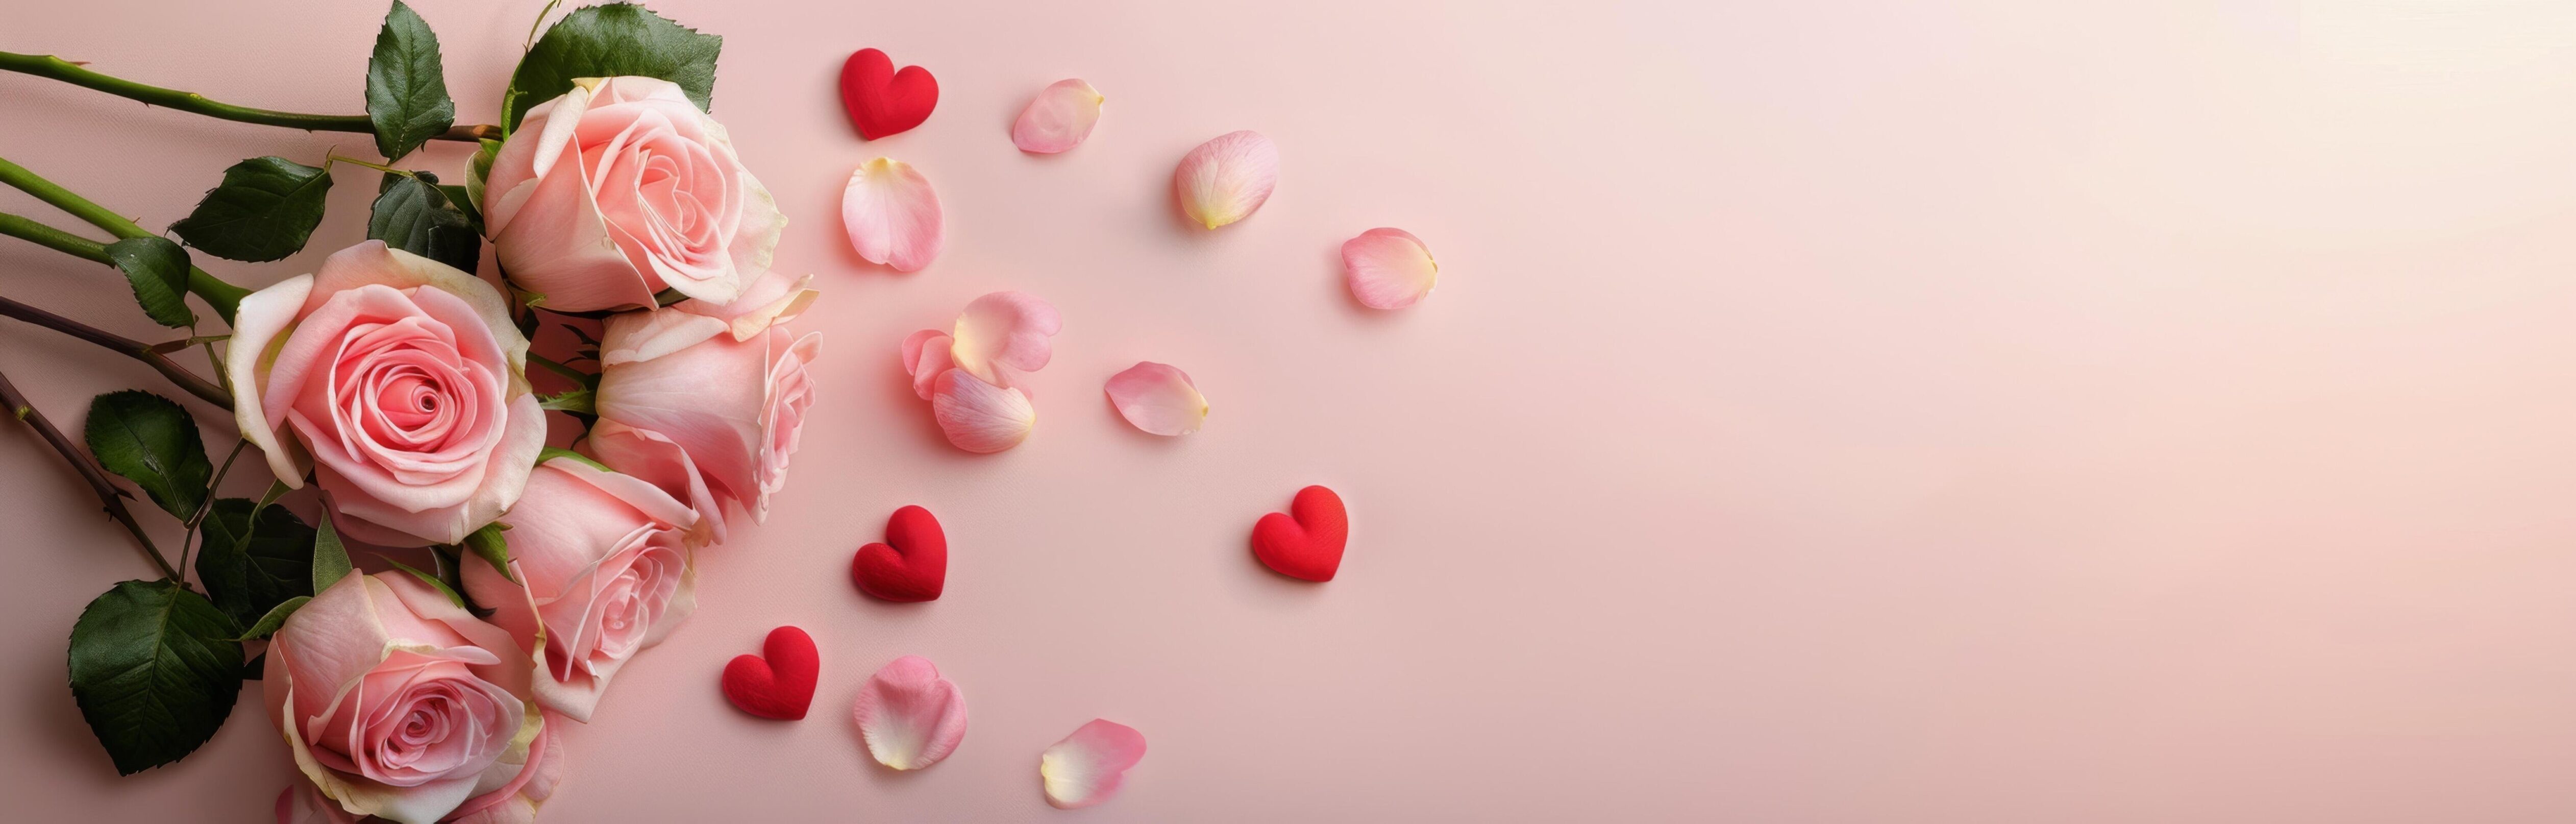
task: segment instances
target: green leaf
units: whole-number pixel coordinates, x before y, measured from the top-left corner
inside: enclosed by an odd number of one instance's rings
[[[313,547],[310,571],[312,592],[318,595],[352,572],[352,563],[329,517],[330,502],[326,494],[324,504],[325,515],[320,518]]]
[[[96,396],[87,417],[85,436],[90,450],[104,468],[137,483],[158,506],[183,520],[193,516],[206,497],[212,469],[195,422],[177,403],[141,390],[125,390]]]
[[[258,501],[258,506],[265,507],[273,503],[292,489],[282,481],[272,480],[271,484]]]
[[[106,245],[105,251],[115,267],[125,274],[138,302],[155,322],[168,327],[183,327],[193,325],[197,318],[185,302],[190,265],[190,258],[181,246],[163,237],[149,236],[120,240]]]
[[[559,393],[539,396],[541,409],[586,415],[597,415],[595,390],[584,388],[577,388]]]
[[[476,233],[480,234],[482,230],[482,217],[466,187],[452,184],[441,184],[436,187],[446,198],[450,205],[460,210],[471,223]]]
[[[376,39],[366,78],[366,108],[375,130],[378,151],[390,161],[397,160],[448,129],[455,121],[455,107],[445,85],[438,40],[426,22],[400,0],[394,0]]]
[[[467,608],[465,597],[438,577],[389,558],[385,558],[386,563],[421,580],[446,596],[459,608]]]
[[[675,82],[701,110],[709,109],[722,37],[694,31],[628,2],[577,9],[552,26],[522,59],[505,94],[505,127],[515,130],[529,109],[572,90],[574,79],[641,75]]]
[[[300,250],[322,218],[326,195],[332,181],[326,170],[270,156],[248,159],[226,169],[222,183],[209,191],[189,216],[170,226],[190,245],[225,259],[254,262],[279,260]]]
[[[373,204],[366,236],[385,241],[388,246],[427,257],[465,272],[475,272],[479,261],[481,239],[467,215],[452,205],[432,174],[422,172],[407,176],[389,176],[389,183]]]
[[[508,527],[495,521],[468,535],[463,544],[466,549],[488,563],[506,579],[517,582],[509,568],[510,558],[503,533]]]
[[[239,623],[252,623],[285,600],[313,594],[311,571],[316,531],[283,507],[264,506],[245,498],[216,499],[204,522],[195,571],[216,605]]]
[[[281,602],[256,619],[254,623],[235,640],[244,641],[265,638],[274,634],[293,613],[311,600],[311,596],[297,596]],[[248,678],[256,678],[256,674],[244,676]]]
[[[482,138],[477,151],[469,161],[469,170],[465,187],[467,195],[466,201],[478,216],[484,211],[486,197],[485,184],[503,141]]]
[[[89,603],[73,627],[69,652],[69,676],[77,704],[95,736],[107,750],[120,774],[131,774],[181,759],[209,739],[227,718],[240,692],[243,655],[237,623],[197,594],[170,581],[123,581]]]
[[[585,464],[593,468],[603,471],[611,472],[615,471],[589,456],[567,449],[555,447],[544,447],[541,452],[536,462],[539,466],[557,458],[566,458]]]

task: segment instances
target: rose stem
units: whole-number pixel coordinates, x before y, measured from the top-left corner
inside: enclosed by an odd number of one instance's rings
[[[80,474],[101,501],[107,513],[126,528],[137,539],[140,548],[170,582],[182,582],[179,574],[162,555],[122,502],[121,493],[108,481],[104,472],[88,456],[81,452],[26,399],[4,374],[0,374],[0,404],[5,404],[15,418],[26,422]]]
[[[239,106],[212,101],[199,94],[147,85],[91,71],[78,64],[53,56],[0,52],[0,69],[57,80],[162,107],[239,122],[320,131],[375,133],[374,125],[367,115],[324,115],[288,112]],[[469,142],[501,138],[500,128],[490,125],[456,125],[434,139]]]
[[[178,365],[152,345],[120,336],[5,297],[0,295],[0,316],[6,316],[67,334],[142,361],[192,395],[211,404],[230,410],[233,404],[230,394],[220,387]],[[6,221],[0,221],[0,231],[7,228]]]
[[[121,239],[155,236],[129,219],[69,191],[4,158],[0,158],[0,182],[22,190]],[[200,268],[191,264],[187,289],[206,301],[227,324],[232,323],[239,301],[251,292],[210,275]]]

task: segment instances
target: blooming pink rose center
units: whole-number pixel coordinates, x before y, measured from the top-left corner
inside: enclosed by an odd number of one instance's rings
[[[612,553],[586,581],[575,581],[573,591],[540,608],[549,614],[549,625],[559,628],[548,640],[548,664],[560,680],[575,670],[595,676],[602,665],[627,659],[640,649],[671,604],[687,562],[682,551],[683,533],[667,527],[647,526],[626,537],[622,550]],[[592,586],[586,604],[575,596],[582,586]],[[586,606],[579,616],[570,613]]]
[[[397,651],[381,667],[361,677],[312,741],[318,756],[329,766],[393,786],[416,786],[433,781],[480,774],[504,752],[521,724],[522,703],[497,687],[476,677],[464,663]]]
[[[583,167],[590,175],[595,201],[613,238],[638,271],[648,275],[647,285],[658,290],[673,280],[699,281],[719,277],[730,271],[729,243],[742,219],[733,157],[717,155],[705,142],[695,123],[682,123],[660,108],[684,103],[642,100],[597,108],[583,123],[613,123],[631,113],[631,119],[610,138],[580,146]]]

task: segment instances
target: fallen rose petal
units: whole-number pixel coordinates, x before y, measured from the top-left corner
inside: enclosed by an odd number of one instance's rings
[[[903,656],[881,668],[862,686],[853,705],[853,715],[871,755],[880,763],[901,771],[925,768],[947,757],[960,744],[967,728],[967,709],[961,691],[954,683],[941,677],[933,662],[918,656]]]
[[[1046,796],[1050,804],[1063,810],[1095,805],[1111,798],[1122,785],[1125,771],[1139,762],[1145,753],[1146,743],[1141,733],[1129,727],[1102,719],[1094,719],[1046,750],[1041,757],[1040,771]]]
[[[1249,130],[1225,134],[1196,147],[1183,158],[1174,175],[1175,191],[1186,216],[1212,230],[1244,219],[1261,207],[1273,190],[1277,179],[1278,155],[1274,142],[1260,134]]]
[[[1141,362],[1111,377],[1106,385],[1106,392],[1123,417],[1140,430],[1157,435],[1173,436],[1199,431],[1210,407],[1187,374],[1172,366],[1150,362]]]
[[[992,453],[1012,448],[1026,439],[1034,427],[1034,409],[1025,393],[1015,388],[1000,388],[984,382],[962,369],[951,369],[938,376],[933,399],[934,417],[951,443],[961,449],[977,453]]]
[[[1390,310],[1409,307],[1431,292],[1437,280],[1438,265],[1418,238],[1400,229],[1376,227],[1348,241],[1341,247],[1349,290],[1362,304],[1375,309]]]
[[[956,366],[997,387],[1011,387],[1011,371],[1036,371],[1051,361],[1051,337],[1061,330],[1061,316],[1049,303],[1023,292],[1007,291],[984,295],[969,304],[954,325],[951,354]]]
[[[852,175],[845,190],[842,207],[845,228],[854,247],[863,258],[907,273],[929,265],[941,250],[944,240],[942,215],[938,199],[929,182],[910,165],[881,156],[861,165]]]
[[[1080,79],[1066,79],[1046,87],[1021,113],[1013,128],[1013,141],[1024,152],[1050,154],[1066,151],[1083,142],[1095,127],[1104,98],[1087,82]]]
[[[932,398],[937,377],[955,365],[952,358],[953,339],[946,334],[933,330],[920,330],[907,337],[902,343],[901,356],[908,374],[912,376],[914,388],[918,396],[926,400]]]

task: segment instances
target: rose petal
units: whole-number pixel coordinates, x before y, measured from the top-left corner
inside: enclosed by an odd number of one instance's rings
[[[1209,406],[1186,373],[1172,366],[1151,362],[1140,362],[1108,379],[1106,392],[1123,417],[1139,429],[1152,434],[1170,436],[1192,433],[1202,428]]]
[[[932,398],[937,377],[955,366],[952,355],[953,340],[949,335],[933,330],[919,330],[906,338],[902,344],[902,358],[908,374],[912,376],[914,389],[919,397],[926,400]]]
[[[1094,719],[1046,750],[1041,757],[1040,771],[1048,803],[1063,810],[1096,805],[1114,796],[1123,782],[1125,771],[1139,762],[1145,753],[1146,743],[1141,733],[1129,727],[1102,719]]]
[[[951,354],[956,366],[995,386],[1010,387],[1011,370],[1024,372],[1042,369],[1051,359],[1051,337],[1062,329],[1061,315],[1048,303],[1024,292],[1010,291],[987,294],[970,303],[954,325]]]
[[[1425,246],[1414,236],[1400,229],[1376,227],[1348,241],[1341,248],[1347,272],[1347,284],[1354,297],[1367,307],[1388,310],[1407,308],[1431,292],[1437,280],[1438,266]]]
[[[843,198],[843,220],[852,244],[863,258],[907,273],[928,266],[940,252],[944,241],[942,216],[938,199],[929,182],[909,164],[880,157],[861,165],[851,176]]]
[[[1080,79],[1066,79],[1048,86],[1024,109],[1013,127],[1013,141],[1024,152],[1047,154],[1063,152],[1083,142],[1095,127],[1104,98],[1090,84]]]
[[[942,677],[931,661],[918,656],[903,656],[881,668],[862,687],[853,705],[853,714],[870,753],[881,763],[898,770],[922,769],[945,758],[959,745],[967,728],[967,710],[960,688]]]
[[[1196,147],[1183,158],[1174,175],[1175,191],[1185,214],[1211,230],[1244,219],[1260,208],[1270,195],[1277,179],[1278,155],[1274,142],[1261,134],[1247,130],[1225,134]]]
[[[962,369],[951,369],[940,374],[935,385],[933,404],[934,417],[951,443],[961,449],[977,453],[993,453],[1014,447],[1026,439],[1034,427],[1034,410],[1025,393],[1015,388],[999,388],[985,382]]]

